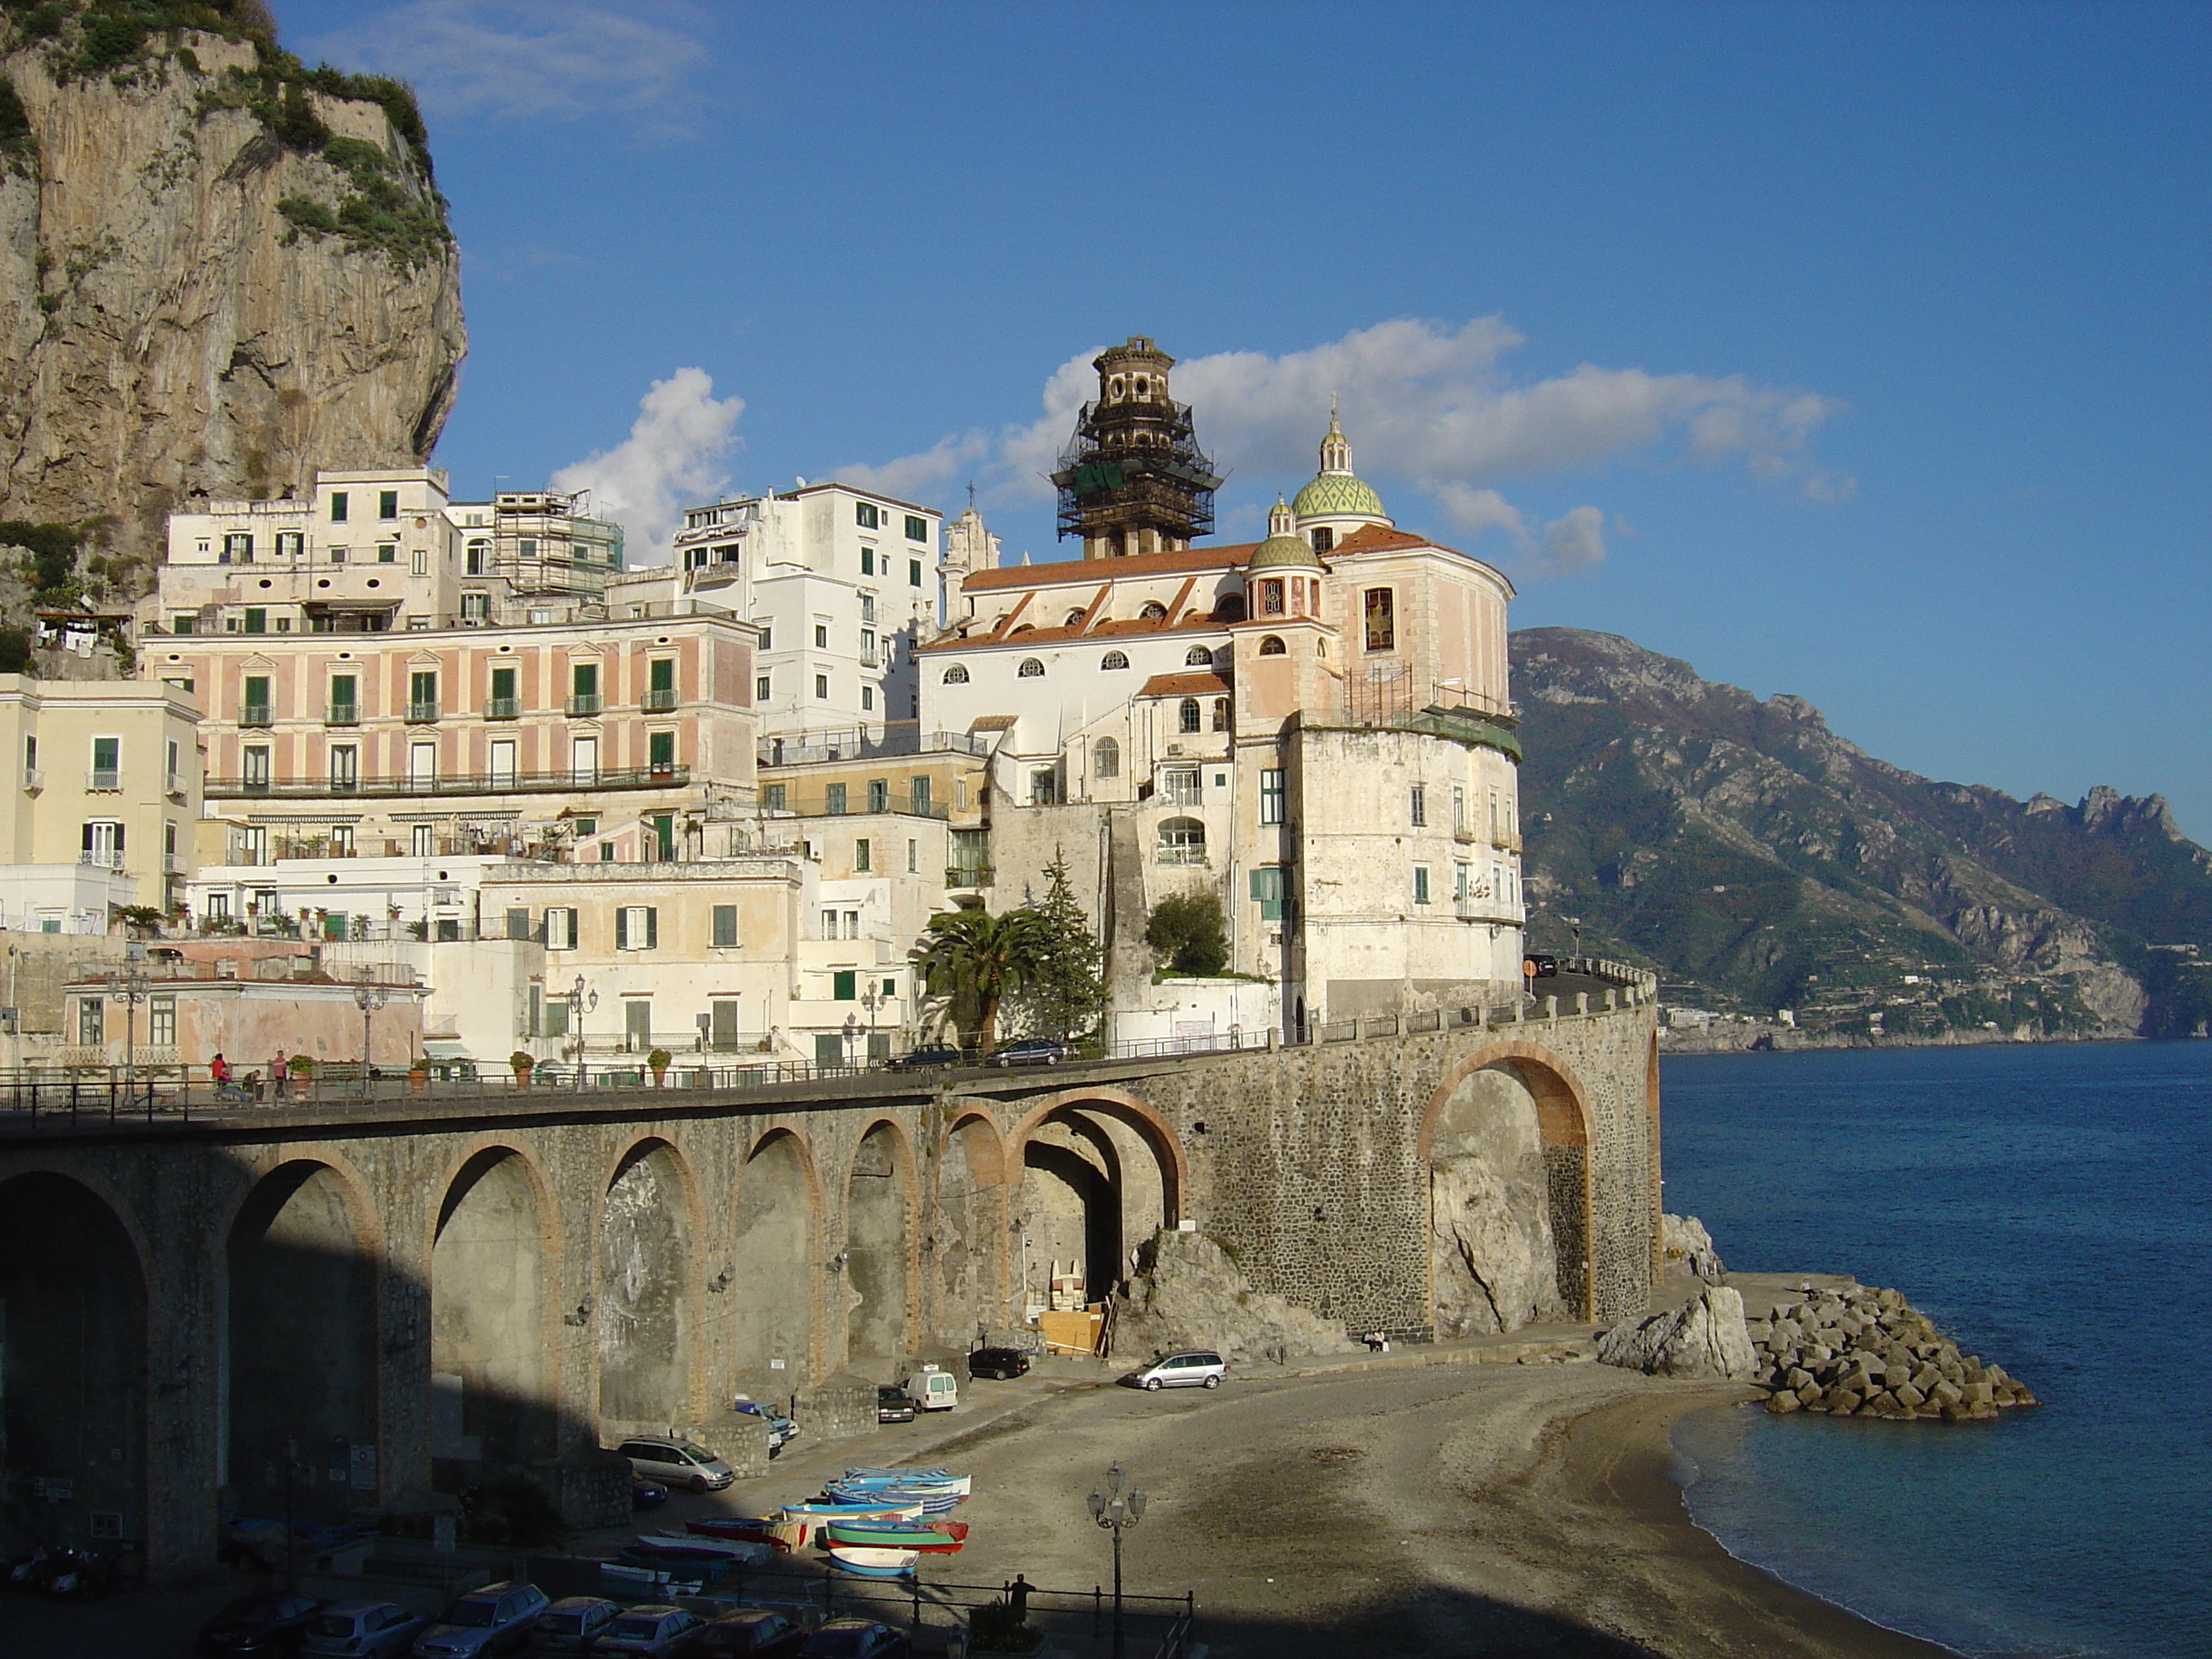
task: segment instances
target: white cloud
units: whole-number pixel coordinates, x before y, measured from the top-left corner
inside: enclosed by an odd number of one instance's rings
[[[539,122],[623,117],[631,126],[665,136],[681,132],[696,98],[687,79],[706,59],[702,17],[689,0],[404,0],[347,27],[303,43],[305,52],[398,74],[412,82],[432,115]]]
[[[945,485],[957,482],[963,471],[970,471],[988,458],[994,444],[989,433],[975,430],[963,434],[946,435],[930,449],[878,465],[848,462],[830,475],[839,482],[911,501],[921,501]]]
[[[667,379],[655,381],[640,402],[638,416],[624,441],[557,470],[549,483],[556,490],[591,489],[595,514],[623,524],[629,563],[643,565],[668,556],[682,507],[714,498],[730,482],[720,462],[737,441],[736,424],[744,407],[742,398],[714,398],[712,378],[698,368],[681,368]]]
[[[1591,568],[1602,562],[1607,552],[1603,538],[1604,514],[1598,507],[1584,505],[1570,509],[1564,516],[1544,526],[1539,555],[1533,562],[1540,568],[1554,574]]]

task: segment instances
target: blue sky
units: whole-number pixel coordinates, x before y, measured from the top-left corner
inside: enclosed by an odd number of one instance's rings
[[[956,509],[969,483],[1011,553],[1056,556],[1039,482],[1098,345],[1146,332],[1185,361],[1176,383],[1225,470],[1222,533],[1259,534],[1266,504],[1308,475],[1331,390],[1340,392],[1358,466],[1404,523],[1499,563],[1521,586],[1514,621],[1611,629],[1761,693],[1800,693],[1872,753],[1933,776],[2076,799],[2094,782],[2170,797],[2186,831],[2212,840],[2212,532],[2203,497],[2212,453],[2212,9],[2194,5],[757,5],[684,0],[279,0],[287,39],[307,56],[404,74],[421,88],[463,253],[471,352],[439,458],[460,490],[587,481],[619,505],[639,554],[682,500],[843,474]]]

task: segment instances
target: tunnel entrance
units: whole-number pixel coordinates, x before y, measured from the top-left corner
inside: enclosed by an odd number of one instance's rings
[[[504,1148],[490,1148],[472,1158],[456,1176],[441,1204],[431,1257],[433,1457],[441,1462],[521,1463],[552,1455],[554,1413],[544,1375],[544,1229],[537,1192],[521,1156]]]
[[[325,1164],[302,1160],[281,1166],[254,1186],[234,1223],[228,1243],[228,1481],[245,1507],[335,1520],[376,1497],[378,1474],[376,1364],[378,1270],[341,1177]]]
[[[890,1381],[907,1355],[908,1177],[901,1137],[890,1123],[879,1121],[863,1137],[856,1151],[847,1184],[847,1235],[844,1270],[848,1303],[847,1337],[848,1364],[854,1369]]]
[[[0,1487],[0,1535],[10,1557],[37,1544],[100,1545],[103,1538],[143,1539],[146,1535],[145,1287],[137,1253],[125,1228],[107,1206],[86,1188],[62,1176],[38,1173],[0,1182],[0,1389],[4,1389],[4,1486]],[[33,1479],[42,1480],[46,1497],[33,1496]]]
[[[1032,1125],[1024,1140],[1021,1202],[1021,1273],[1023,1295],[1030,1310],[1049,1305],[1054,1269],[1081,1278],[1085,1303],[1099,1303],[1128,1278],[1137,1249],[1161,1227],[1174,1224],[1177,1203],[1175,1160],[1160,1127],[1121,1102],[1098,1100],[1060,1103]]]
[[[1476,1070],[1461,1079],[1432,1109],[1427,1129],[1431,1220],[1432,1318],[1440,1340],[1511,1330],[1530,1323],[1582,1316],[1586,1304],[1584,1149],[1578,1111],[1565,1083],[1541,1066],[1509,1060]]]
[[[665,1427],[681,1425],[689,1414],[684,1285],[689,1251],[684,1188],[673,1152],[665,1143],[655,1142],[635,1149],[625,1160],[607,1192],[602,1223],[598,1316],[600,1348],[599,1413],[604,1422]]]
[[[819,1273],[816,1250],[811,1182],[804,1148],[795,1134],[779,1131],[763,1139],[747,1159],[738,1189],[735,1218],[735,1250],[731,1297],[737,1388],[757,1399],[772,1400],[793,1392],[811,1381],[814,1311]]]

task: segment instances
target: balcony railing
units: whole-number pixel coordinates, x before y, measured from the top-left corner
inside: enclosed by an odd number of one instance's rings
[[[352,726],[359,724],[359,704],[354,702],[329,703],[326,709],[325,723],[332,726]]]
[[[185,868],[185,860],[182,855],[175,853],[164,853],[163,857],[163,866],[165,873],[173,874],[182,873]]]
[[[410,700],[406,719],[410,723],[427,723],[434,722],[440,718],[441,706],[435,700],[421,701]]]
[[[120,850],[96,848],[81,851],[78,856],[80,865],[121,872],[125,867],[125,855]]]
[[[43,769],[33,767],[26,767],[22,774],[22,787],[27,791],[37,792],[43,789],[46,781]]]
[[[88,790],[100,792],[117,792],[121,788],[119,769],[96,769],[88,772],[86,787]]]
[[[674,765],[617,769],[441,775],[434,776],[367,775],[344,782],[318,778],[248,780],[226,777],[209,777],[203,788],[206,797],[269,796],[296,799],[373,796],[443,796],[522,793],[558,793],[577,788],[617,790],[681,787],[690,781],[689,766]]]
[[[272,710],[270,703],[242,703],[240,712],[238,723],[243,726],[266,726],[272,724]]]
[[[994,867],[988,865],[947,866],[945,872],[945,884],[948,888],[965,890],[988,887],[994,884]]]
[[[483,716],[488,720],[514,720],[519,718],[520,711],[520,700],[517,697],[494,697],[486,699]]]
[[[165,775],[164,792],[170,796],[180,797],[187,793],[187,784],[182,775],[175,772],[169,772]]]
[[[678,694],[673,689],[656,689],[649,690],[645,694],[642,705],[645,711],[650,713],[673,711],[678,705]]]
[[[602,713],[603,699],[599,694],[575,694],[566,699],[565,712],[569,716],[595,716]]]

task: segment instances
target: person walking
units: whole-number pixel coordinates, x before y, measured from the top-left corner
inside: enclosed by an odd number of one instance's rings
[[[286,1097],[288,1055],[280,1045],[270,1064],[270,1075],[273,1086],[273,1098],[280,1101]]]

